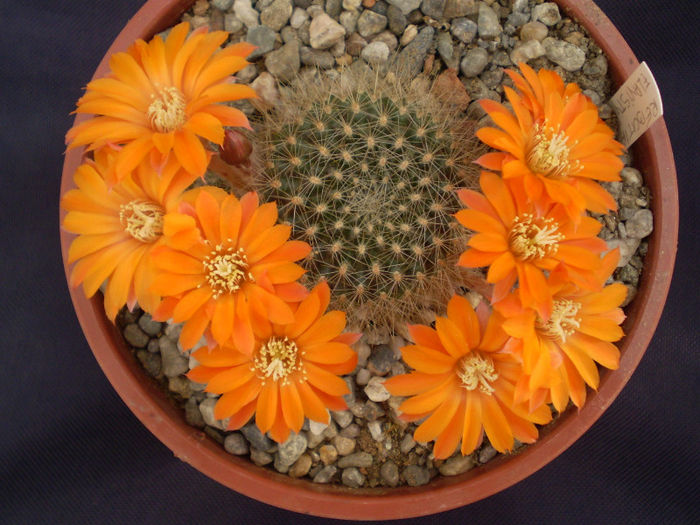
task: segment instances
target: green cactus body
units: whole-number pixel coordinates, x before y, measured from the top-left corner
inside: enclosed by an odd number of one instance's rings
[[[420,320],[423,309],[441,309],[460,279],[455,257],[464,249],[465,237],[452,216],[460,207],[455,189],[474,185],[476,170],[469,167],[476,146],[469,128],[429,93],[402,88],[400,81],[345,77],[343,81],[297,86],[278,112],[269,114],[262,124],[261,168],[257,177],[257,188],[265,200],[277,201],[281,219],[293,225],[293,235],[310,243],[313,249],[306,264],[310,285],[322,278],[329,282],[334,306],[345,309],[352,323],[366,331],[375,328],[393,328],[396,322]]]

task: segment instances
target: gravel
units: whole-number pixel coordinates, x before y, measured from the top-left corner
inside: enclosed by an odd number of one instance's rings
[[[553,2],[448,0],[259,0],[209,0],[184,16],[195,26],[221,27],[232,33],[231,41],[249,40],[259,47],[249,58],[252,64],[236,74],[238,81],[251,84],[258,93],[261,107],[275,107],[285,86],[299,76],[334,75],[343,67],[385,69],[395,57],[412,77],[429,70],[438,75],[451,67],[456,81],[465,87],[467,113],[485,126],[490,122],[476,102],[481,97],[504,102],[503,82],[510,83],[503,70],[522,60],[537,68],[554,68],[568,81],[576,81],[599,108],[601,118],[615,118],[606,100],[610,97],[607,60],[601,50]],[[424,486],[434,475],[455,476],[496,457],[498,452],[487,441],[469,457],[457,455],[442,461],[432,459],[432,444],[417,444],[412,436],[417,424],[399,420],[399,407],[404,398],[390,396],[382,384],[386,378],[409,370],[400,360],[400,348],[407,342],[399,337],[364,338],[353,346],[358,354],[358,368],[345,379],[352,391],[346,398],[348,410],[331,412],[330,424],[306,421],[302,431],[280,445],[260,433],[253,420],[238,431],[225,431],[227,421],[217,421],[213,415],[216,399],[184,375],[196,362],[176,344],[183,326],[155,321],[139,310],[119,313],[118,324],[139,363],[184,409],[186,422],[222,444],[228,453],[249,458],[257,465],[267,465],[294,478],[306,478],[318,483],[340,483],[349,487]],[[629,165],[632,157],[625,155],[621,181],[602,184],[619,202],[619,211],[597,218],[605,224],[600,234],[611,249],[619,246],[621,257],[613,278],[628,287],[627,303],[635,296],[647,247],[646,237],[654,230],[649,191],[644,185],[643,174]],[[250,116],[254,110],[249,103],[244,109]]]

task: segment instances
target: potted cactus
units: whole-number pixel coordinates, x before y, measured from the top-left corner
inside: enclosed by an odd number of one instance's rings
[[[506,71],[509,84],[497,81],[510,106],[489,100],[472,107],[465,89],[484,55],[498,61],[498,47],[489,31],[500,27],[498,7],[467,2],[421,8],[432,21],[451,20],[451,33],[463,42],[473,24],[484,46],[467,46],[458,78],[445,36],[435,38],[445,73],[430,55],[415,61],[422,41],[433,41],[433,23],[410,30],[401,2],[392,3],[392,24],[403,15],[406,37],[395,67],[383,58],[393,39],[381,32],[391,16],[355,6],[337,20],[357,23],[358,38],[375,37],[359,51],[365,67],[348,67],[339,48],[360,42],[319,7],[301,12],[281,1],[268,5],[245,35],[266,53],[265,69],[249,87],[226,79],[232,74],[245,77],[254,46],[240,41],[218,51],[229,35],[199,27],[210,5],[198,1],[187,14],[179,2],[149,0],[116,40],[79,103],[63,173],[63,246],[69,280],[87,293],[71,290],[75,308],[93,352],[120,395],[145,425],[181,458],[232,489],[286,509],[344,518],[392,518],[419,515],[467,504],[509,486],[553,459],[595,421],[624,385],[650,339],[669,285],[675,245],[677,208],[671,151],[662,121],[654,126],[636,144],[633,157],[651,191],[654,225],[638,295],[627,309],[622,342],[623,284],[606,284],[624,248],[610,251],[598,234],[605,214],[618,205],[598,182],[618,181],[622,150],[589,97],[554,72],[521,64]],[[536,33],[561,21],[561,12],[579,21],[608,56],[612,80],[619,85],[637,62],[616,31],[592,2],[500,2],[512,10],[505,23],[523,25],[526,11],[533,18],[526,32]],[[154,330],[162,354],[174,354],[175,371],[154,373],[198,412],[206,437],[141,368],[148,367],[148,350],[131,350],[111,321],[137,304],[148,313],[134,330]],[[270,96],[270,71],[287,80],[290,48],[318,67],[336,45],[338,74],[304,75]],[[540,48],[565,71],[578,58],[569,41],[532,37],[511,50],[511,63],[525,62]],[[288,20],[293,29],[307,28],[310,46],[303,51],[292,37],[274,51],[263,37],[271,27],[280,30]],[[362,418],[368,422],[355,436],[378,454],[341,447]],[[228,29],[241,32],[251,5],[237,2]],[[417,442],[429,458],[396,466]],[[245,441],[254,445],[257,460],[229,454]],[[210,179],[215,169],[229,191],[194,182]],[[394,338],[394,346],[371,352],[369,344]],[[535,444],[487,461],[490,453],[514,451],[522,442]],[[244,100],[256,100],[257,114],[245,107]],[[222,24],[221,11],[208,24]]]

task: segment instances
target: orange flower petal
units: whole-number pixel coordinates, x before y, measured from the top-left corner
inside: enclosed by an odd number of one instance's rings
[[[224,393],[236,390],[241,386],[248,382],[255,374],[247,362],[241,365],[226,369],[209,379],[205,392]]]
[[[441,374],[453,369],[455,359],[444,353],[431,348],[414,345],[409,345],[402,348],[402,357],[407,364],[418,371],[431,374]]]
[[[280,393],[279,395],[285,423],[296,433],[300,431],[304,421],[304,412],[299,394],[295,385],[293,382],[280,384]]]
[[[261,432],[265,433],[272,427],[277,413],[278,397],[278,393],[279,387],[277,382],[266,382],[262,387],[257,400],[256,417],[256,424]]]

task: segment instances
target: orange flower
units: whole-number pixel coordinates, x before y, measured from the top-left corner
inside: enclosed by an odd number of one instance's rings
[[[172,318],[175,323],[185,322],[179,341],[186,350],[193,347],[206,331],[221,346],[231,338],[239,351],[251,354],[254,345],[253,326],[255,316],[281,324],[292,322],[294,314],[287,302],[298,302],[306,296],[307,290],[297,282],[305,270],[293,262],[307,256],[311,247],[305,242],[289,240],[291,226],[277,224],[277,208],[275,203],[258,204],[257,193],[248,193],[239,199],[216,188],[206,186],[186,193],[180,205],[180,213],[170,213],[164,217],[165,245],[153,251],[152,257],[157,273],[151,290],[165,298],[153,316],[161,321]]]
[[[470,454],[479,444],[484,430],[493,447],[502,452],[513,449],[514,438],[527,443],[535,442],[539,432],[533,423],[544,424],[551,420],[551,413],[546,405],[530,413],[526,404],[513,404],[515,386],[521,373],[521,366],[511,354],[500,352],[508,337],[500,327],[503,318],[493,312],[484,326],[480,326],[480,320],[467,300],[455,295],[448,303],[447,318],[438,317],[435,329],[420,325],[409,326],[409,331],[415,344],[402,347],[403,360],[416,371],[409,374],[394,376],[383,384],[395,396],[412,396],[399,406],[404,420],[416,420],[429,416],[417,428],[414,434],[415,441],[426,442],[436,440],[433,451],[436,458],[442,459],[452,455],[461,438],[461,454]]]
[[[503,329],[516,340],[507,346],[522,358],[524,371],[516,390],[516,401],[521,402],[529,398],[531,409],[536,408],[549,399],[559,412],[565,409],[570,398],[578,408],[584,404],[586,397],[586,384],[596,389],[600,380],[595,362],[609,369],[618,369],[620,354],[614,343],[624,336],[620,324],[626,317],[619,307],[628,292],[622,283],[614,283],[596,292],[582,290],[570,283],[562,272],[553,272],[547,283],[554,298],[553,313],[546,322],[531,309],[523,308],[516,296],[512,295],[499,303],[496,308],[505,318]],[[620,254],[616,250],[608,253],[603,260],[603,269],[599,274],[602,283],[613,272]]]
[[[583,288],[594,289],[601,286],[590,272],[600,266],[599,254],[607,249],[605,242],[596,236],[603,225],[591,217],[583,216],[577,226],[568,218],[561,205],[551,205],[541,213],[528,201],[524,191],[514,184],[508,185],[495,173],[483,172],[479,181],[484,195],[470,190],[459,190],[459,197],[470,209],[461,210],[455,216],[462,225],[476,232],[468,242],[469,248],[460,256],[459,264],[470,268],[488,266],[487,281],[495,284],[492,300],[494,304],[505,297],[517,280],[520,299],[525,306],[535,308],[544,319],[548,318],[552,308],[552,300],[543,271],[551,271],[559,265],[564,267],[571,280]]]
[[[347,408],[342,396],[350,392],[347,385],[338,375],[350,373],[357,365],[357,354],[348,346],[359,338],[360,334],[342,333],[346,325],[345,312],[334,311],[324,314],[330,299],[330,287],[324,282],[315,287],[299,305],[290,324],[265,323],[256,324],[255,344],[253,353],[242,352],[233,345],[209,349],[203,346],[192,354],[202,364],[189,372],[188,377],[194,381],[207,384],[206,392],[222,394],[215,406],[214,414],[217,419],[229,419],[228,430],[240,429],[255,413],[256,423],[261,432],[269,432],[274,441],[283,442],[288,438],[290,430],[299,433],[305,417],[323,423],[329,423],[329,410],[343,410]]]
[[[159,303],[159,297],[149,291],[153,271],[149,256],[154,247],[161,242],[164,214],[175,206],[176,199],[184,189],[192,183],[194,178],[173,161],[167,163],[159,177],[150,171],[149,166],[143,164],[111,189],[106,181],[114,167],[116,152],[108,148],[95,152],[95,161],[87,161],[75,171],[74,180],[77,188],[66,192],[61,201],[61,207],[67,211],[62,226],[66,230],[79,235],[71,243],[68,255],[68,263],[75,263],[70,275],[70,285],[74,287],[82,283],[86,297],[91,297],[107,279],[104,299],[107,316],[113,320],[121,307],[126,303],[131,309],[137,301],[144,310],[152,312]]]
[[[158,34],[148,43],[138,39],[127,52],[117,53],[110,58],[111,75],[89,82],[85,95],[78,102],[76,112],[98,115],[77,125],[68,131],[66,139],[69,148],[85,145],[91,150],[110,144],[122,146],[117,161],[112,184],[126,175],[144,158],[149,158],[154,167],[161,168],[171,151],[186,171],[200,177],[206,170],[209,156],[199,137],[222,145],[225,126],[249,127],[248,120],[241,111],[219,103],[257,96],[250,87],[231,83],[228,77],[248,65],[245,59],[255,47],[244,42],[219,49],[229,36],[225,31],[208,32],[204,26],[188,35],[189,23],[182,23],[172,28],[165,42]]]
[[[618,181],[623,164],[619,157],[624,147],[614,139],[614,132],[599,118],[596,106],[573,84],[564,85],[562,80],[554,71],[542,70],[538,73],[522,62],[519,66],[525,78],[513,71],[507,71],[519,92],[504,86],[506,95],[513,108],[513,113],[501,104],[490,100],[482,100],[481,105],[499,128],[486,127],[477,131],[477,135],[484,143],[504,153],[488,153],[476,161],[485,168],[500,171],[505,179],[522,178],[528,197],[535,202],[551,201],[563,204],[570,216],[576,223],[585,208],[600,214],[618,208],[614,200],[596,181]]]

